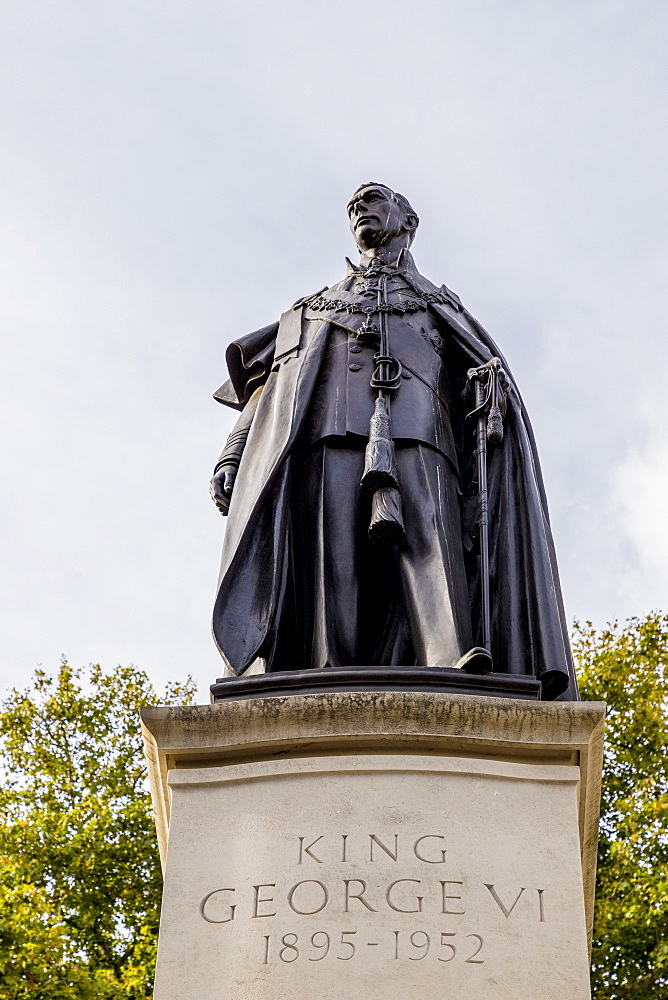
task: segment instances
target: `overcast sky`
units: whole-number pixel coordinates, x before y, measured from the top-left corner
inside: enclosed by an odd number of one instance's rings
[[[0,21],[2,265],[2,571],[0,687],[26,684],[37,663],[54,668],[63,653],[74,663],[136,663],[158,683],[193,672],[203,691],[223,670],[208,631],[224,525],[208,496],[208,478],[235,416],[210,398],[226,376],[224,353],[230,339],[272,321],[296,299],[340,278],[353,247],[344,210],[351,192],[363,180],[384,181],[408,196],[422,219],[413,254],[422,273],[456,291],[504,350],[525,397],[542,456],[568,617],[604,621],[668,608],[667,213],[668,144],[666,137],[668,6],[664,0],[399,0],[330,3],[187,0],[4,0]]]

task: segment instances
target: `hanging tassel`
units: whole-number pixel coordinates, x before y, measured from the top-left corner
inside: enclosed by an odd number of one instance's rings
[[[387,487],[398,489],[398,484],[394,444],[391,433],[390,415],[385,397],[380,394],[376,400],[373,414],[370,421],[369,439],[365,452],[365,465],[361,482],[361,486],[376,490]]]
[[[487,438],[491,443],[496,444],[500,443],[503,439],[504,432],[503,429],[503,423],[500,409],[497,405],[493,405],[490,409],[487,422]]]
[[[372,542],[383,545],[394,545],[402,543],[405,538],[401,496],[397,488],[391,487],[385,487],[375,491],[372,498],[372,504],[369,528],[369,537]]]

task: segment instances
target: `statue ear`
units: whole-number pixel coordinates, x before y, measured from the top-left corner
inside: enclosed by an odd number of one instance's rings
[[[410,213],[406,215],[403,226],[404,229],[409,232],[413,232],[417,229],[418,223],[418,219],[416,215]]]

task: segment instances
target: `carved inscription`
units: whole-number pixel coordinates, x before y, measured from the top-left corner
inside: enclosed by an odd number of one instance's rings
[[[278,961],[289,964],[298,960],[313,962],[323,961],[328,957],[341,961],[350,961],[369,947],[384,946],[384,957],[396,960],[406,958],[410,961],[421,961],[431,953],[433,959],[446,964],[458,958],[466,964],[484,964],[485,959],[480,955],[485,941],[481,935],[474,933],[462,935],[452,932],[429,933],[421,930],[411,932],[393,931],[382,941],[362,941],[357,930],[342,931],[338,942],[327,931],[321,930],[301,937],[293,931],[275,939],[270,935],[263,935],[263,965]]]
[[[262,929],[258,937],[257,960],[264,965],[281,964],[361,961],[365,955],[377,954],[383,961],[457,963],[467,966],[482,965],[493,957],[493,941],[488,949],[489,926],[502,930],[508,922],[546,923],[550,911],[546,888],[502,882],[475,882],[453,868],[443,833],[429,832],[410,839],[400,833],[383,831],[359,835],[295,835],[294,844],[295,879],[285,878],[235,886],[231,881],[210,890],[199,903],[199,914],[208,924],[237,926],[240,920]],[[310,926],[304,927],[303,918],[313,918]],[[479,934],[481,920],[488,929]]]
[[[356,851],[348,845],[349,835],[344,833],[337,838],[322,835],[312,838],[298,836],[298,864],[303,864],[310,860],[320,864],[339,860],[343,862],[376,861],[380,855],[389,857],[392,861],[408,860],[411,856],[422,862],[432,864],[445,864],[446,852],[444,848],[445,837],[440,834],[424,834],[406,845],[402,841],[400,858],[399,833],[394,833],[382,840],[378,834],[370,833],[367,840],[358,842]]]

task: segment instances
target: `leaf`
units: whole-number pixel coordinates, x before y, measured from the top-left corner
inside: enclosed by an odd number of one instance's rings
[[[53,676],[37,670],[31,689],[11,692],[0,707],[0,890],[0,1000],[150,1000],[162,888],[151,803],[148,791],[138,712],[141,705],[191,704],[196,690],[192,679],[171,686],[158,697],[146,674],[134,667],[119,667],[107,674],[97,665],[79,671],[64,662]]]
[[[576,627],[574,639],[582,698],[608,702],[592,965],[593,996],[602,1000],[667,1000],[668,988],[668,616],[653,613],[643,619],[634,618],[622,625],[615,623],[597,631],[589,624]]]

